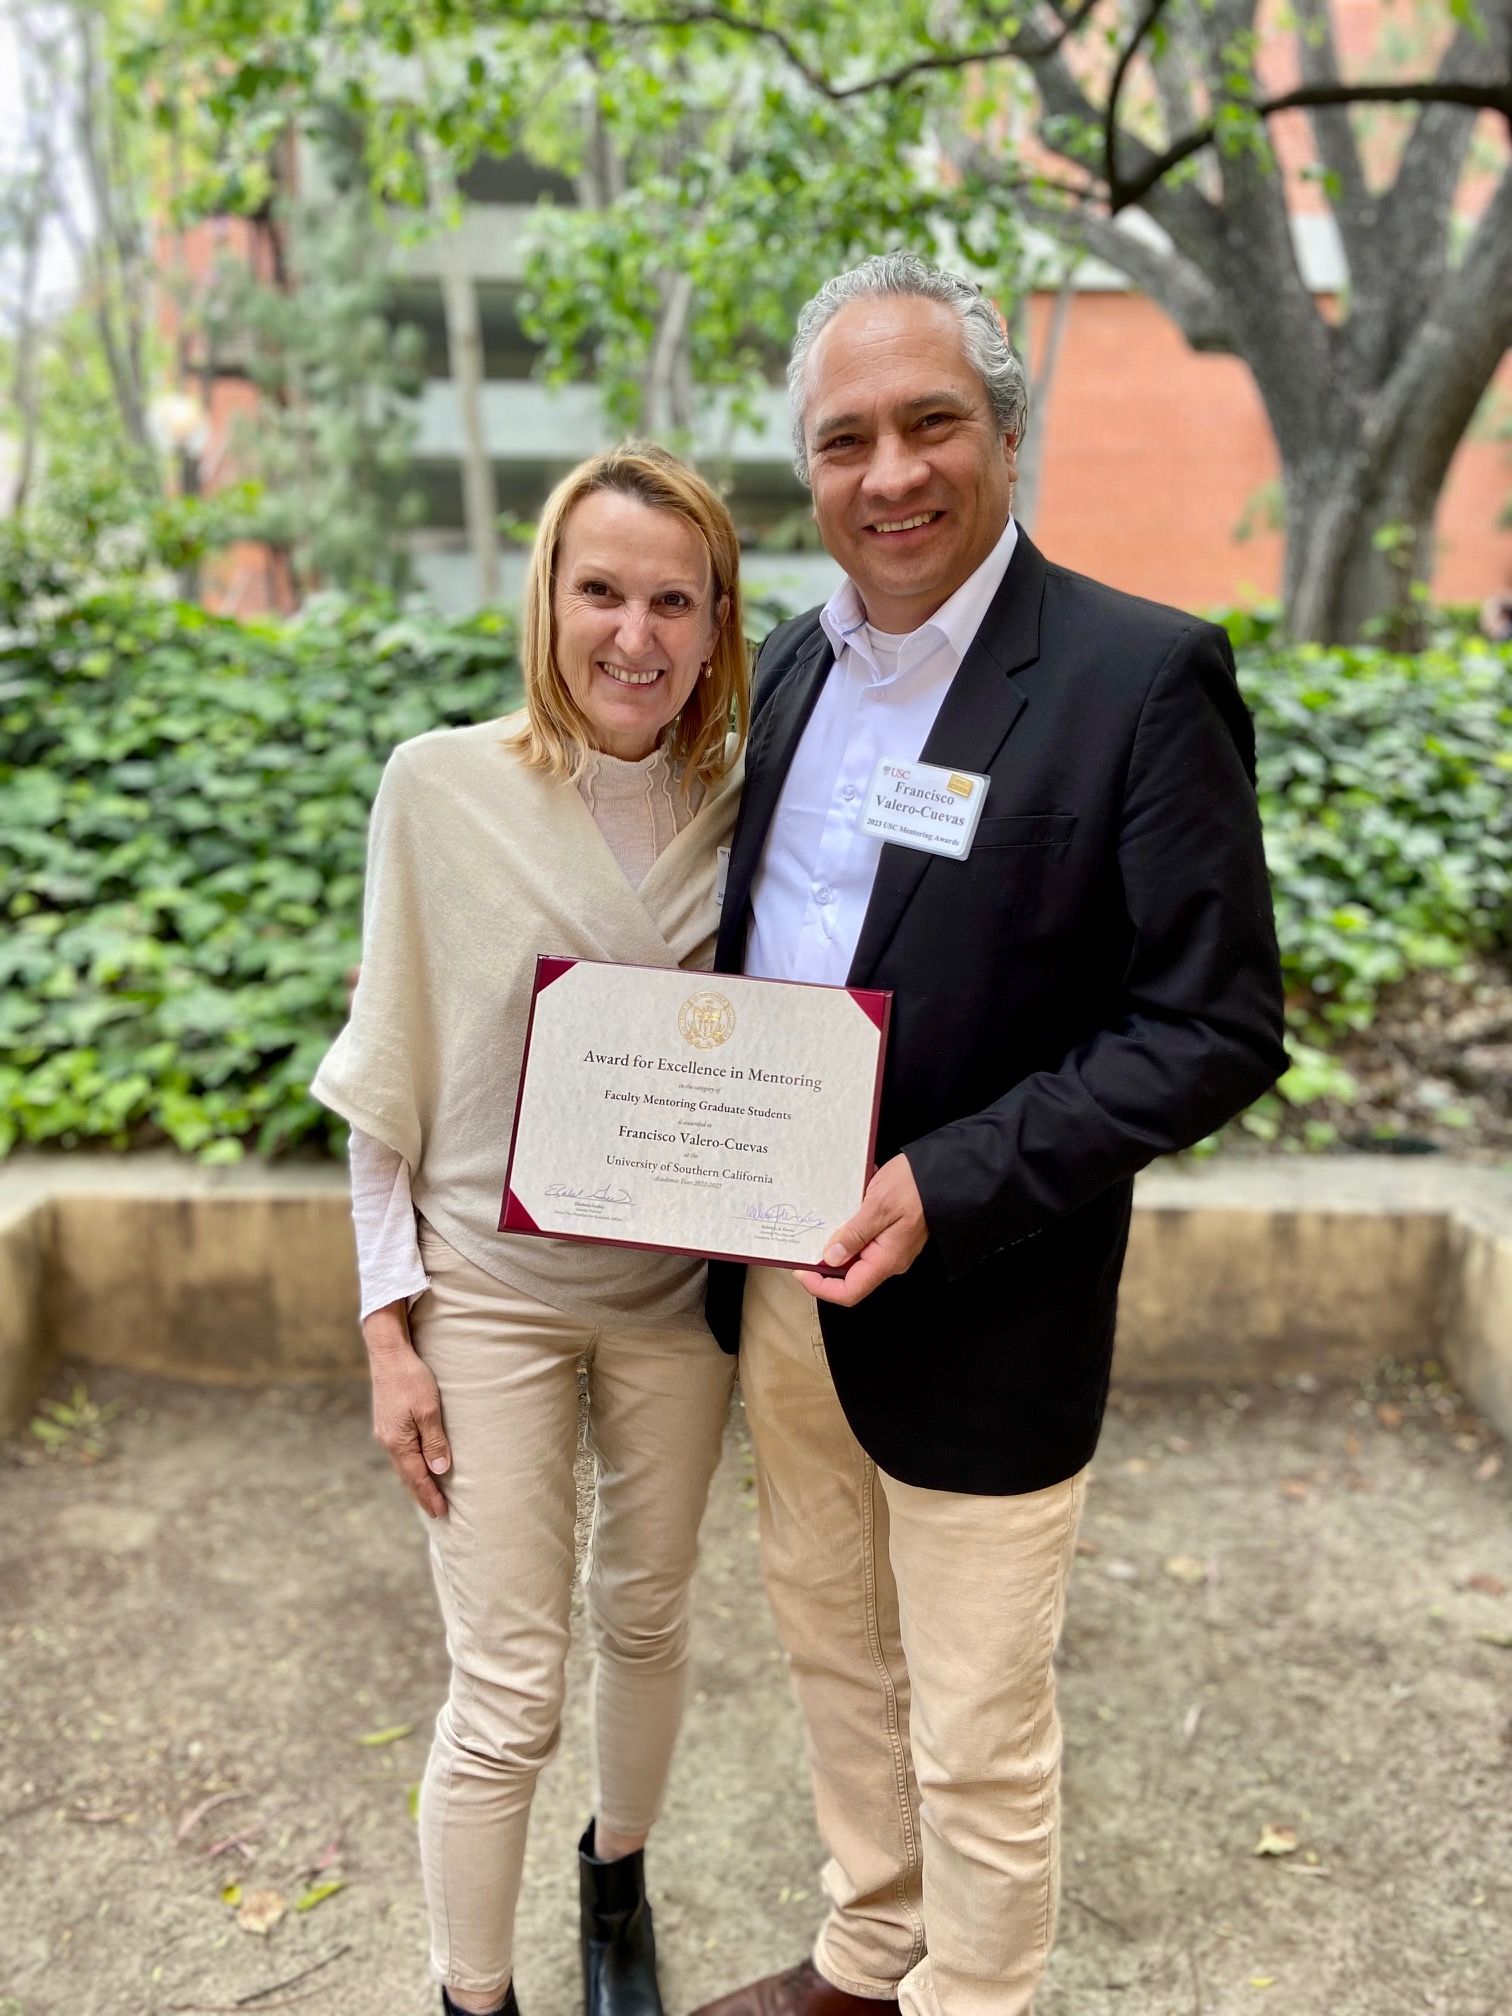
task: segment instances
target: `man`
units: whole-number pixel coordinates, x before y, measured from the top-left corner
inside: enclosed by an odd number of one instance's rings
[[[799,458],[823,541],[849,577],[830,603],[777,629],[761,652],[743,812],[729,864],[717,966],[754,975],[893,990],[876,1177],[825,1258],[845,1275],[713,1269],[709,1318],[726,1349],[735,1349],[758,1461],[764,1572],[806,1725],[830,1907],[811,1960],[712,2003],[700,2016],[870,2016],[878,2003],[913,2016],[1015,2016],[1028,2008],[1052,1944],[1058,1888],[1058,1733],[1052,1665],[1083,1494],[1104,1404],[1135,1171],[1210,1133],[1264,1091],[1284,1068],[1281,987],[1253,784],[1253,734],[1221,630],[1050,565],[1012,520],[1010,505],[1027,398],[1022,368],[992,307],[970,285],[907,254],[887,254],[830,281],[801,316],[789,374]],[[880,761],[920,789],[986,796],[969,853],[952,859],[921,825],[910,847],[869,836],[862,818]]]

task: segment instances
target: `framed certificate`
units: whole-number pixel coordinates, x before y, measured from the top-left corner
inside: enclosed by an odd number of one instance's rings
[[[544,956],[538,957],[499,1230],[681,1252],[789,1267],[819,1267],[831,1233],[856,1211],[872,1172],[890,993]]]

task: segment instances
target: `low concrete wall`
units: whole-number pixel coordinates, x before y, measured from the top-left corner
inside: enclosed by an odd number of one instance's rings
[[[1153,1170],[1140,1182],[1120,1309],[1117,1375],[1124,1380],[1233,1381],[1311,1372],[1327,1377],[1363,1370],[1380,1357],[1443,1359],[1502,1432],[1512,1434],[1512,1178],[1502,1172],[1436,1163],[1396,1165],[1365,1159],[1275,1160]],[[0,1427],[17,1424],[55,1356],[216,1380],[285,1378],[362,1372],[351,1227],[344,1174],[338,1168],[208,1171],[167,1156],[100,1161],[77,1157],[23,1160],[0,1171]]]
[[[1425,1210],[1389,1214],[1340,1213],[1316,1202],[1268,1209],[1249,1206],[1150,1203],[1137,1209],[1120,1298],[1117,1365],[1120,1373],[1150,1379],[1223,1380],[1311,1371],[1326,1376],[1356,1369],[1385,1354],[1409,1360],[1436,1354],[1448,1220]]]
[[[54,1217],[51,1202],[44,1196],[27,1200],[0,1201],[0,1433],[8,1433],[26,1418],[46,1373],[52,1353],[53,1326],[48,1301],[50,1251]]]
[[[1488,1418],[1512,1439],[1512,1226],[1488,1221],[1490,1214],[1468,1213],[1450,1225],[1450,1257],[1444,1326],[1447,1355],[1462,1386]]]
[[[357,1327],[356,1270],[348,1201],[343,1191],[269,1194],[254,1191],[175,1196],[66,1196],[56,1199],[51,1317],[55,1350],[91,1362],[211,1379],[286,1377],[363,1370],[365,1363]]]

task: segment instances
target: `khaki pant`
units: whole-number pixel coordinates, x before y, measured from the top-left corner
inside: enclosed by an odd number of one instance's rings
[[[657,1817],[686,1691],[689,1592],[699,1524],[721,1443],[735,1366],[704,1331],[640,1332],[588,1326],[509,1289],[457,1253],[422,1223],[421,1251],[432,1285],[411,1312],[414,1346],[437,1378],[453,1465],[442,1481],[449,1513],[426,1525],[453,1673],[420,1793],[420,1840],[436,1977],[453,1989],[500,1995],[511,1977],[513,1924],[535,1779],[558,1745],[573,1577],[579,1365],[588,1358],[590,1434],[597,1468],[596,1506],[584,1578],[597,1659],[592,1690],[595,1814],[607,1827],[633,1836]]]
[[[849,1431],[828,1372],[815,1303],[788,1273],[762,1268],[748,1274],[740,1358],[742,1390],[757,1454],[763,1569],[806,1727],[830,1910],[817,1938],[814,1963],[833,1984],[861,1996],[898,1997],[904,2016],[1019,2016],[1029,2008],[1053,1943],[1058,1897],[1058,1785],[1061,1748],[1053,1665],[1086,1475],[1022,1496],[978,1496],[910,1487],[880,1472]]]

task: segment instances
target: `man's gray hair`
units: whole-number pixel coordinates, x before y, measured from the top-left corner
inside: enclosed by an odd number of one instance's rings
[[[1029,392],[1026,372],[995,306],[974,284],[903,249],[874,256],[827,281],[799,314],[786,378],[793,415],[794,467],[801,481],[808,485],[810,476],[804,427],[808,361],[819,335],[840,310],[859,299],[894,297],[919,298],[951,307],[960,318],[966,356],[981,379],[999,430],[1021,442],[1028,417]]]

